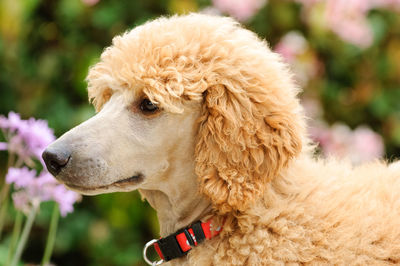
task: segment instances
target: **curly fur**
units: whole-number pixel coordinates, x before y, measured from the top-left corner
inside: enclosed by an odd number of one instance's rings
[[[305,133],[305,118],[297,96],[299,90],[292,80],[290,72],[279,56],[271,51],[266,43],[231,19],[195,14],[154,20],[114,38],[112,47],[105,50],[99,63],[91,69],[88,77],[89,95],[98,111],[115,91],[122,90],[133,93],[142,93],[170,112],[180,112],[190,106],[190,102],[202,102],[202,112],[199,118],[195,150],[195,169],[199,182],[199,192],[210,200],[216,220],[224,220],[224,230],[219,236],[193,249],[187,258],[174,261],[180,264],[210,265],[328,264],[355,265],[400,263],[400,172],[398,167],[388,167],[382,162],[375,162],[356,168],[345,162],[332,159],[327,161],[312,159],[313,150]]]

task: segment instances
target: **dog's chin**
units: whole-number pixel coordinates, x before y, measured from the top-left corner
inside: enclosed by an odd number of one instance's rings
[[[139,185],[143,180],[142,174],[141,175],[134,176],[125,179],[119,180],[110,184],[105,185],[91,186],[78,185],[66,182],[63,183],[69,189],[84,195],[95,195],[116,192],[129,192],[138,189]]]

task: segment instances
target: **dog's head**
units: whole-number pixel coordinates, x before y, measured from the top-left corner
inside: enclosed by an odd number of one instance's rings
[[[169,173],[182,167],[182,174],[196,173],[201,192],[210,199],[216,209],[223,213],[235,210],[243,210],[263,193],[266,183],[276,177],[300,151],[305,140],[303,115],[297,96],[298,90],[281,58],[270,50],[266,44],[249,31],[241,28],[233,19],[193,14],[157,19],[114,38],[113,45],[103,52],[100,62],[91,68],[87,79],[89,95],[98,111],[97,115],[67,133],[49,147],[43,155],[50,171],[68,186],[83,193],[90,194],[117,191],[127,191],[139,188],[156,188],[159,183],[174,182]]]

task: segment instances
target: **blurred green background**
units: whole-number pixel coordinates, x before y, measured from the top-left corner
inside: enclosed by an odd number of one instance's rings
[[[34,117],[48,120],[50,126],[58,136],[74,126],[94,115],[94,108],[88,104],[85,79],[89,66],[96,62],[104,48],[110,45],[113,37],[150,19],[163,15],[193,11],[216,13],[223,11],[220,1],[197,0],[99,0],[0,0],[0,114],[7,114],[11,109],[19,113],[23,118]],[[329,125],[339,121],[353,129],[360,125],[367,125],[383,137],[386,152],[385,157],[391,159],[400,157],[400,19],[399,12],[390,8],[373,8],[365,14],[373,39],[371,43],[362,45],[347,40],[321,22],[323,4],[311,6],[301,1],[270,0],[261,4],[249,17],[241,18],[244,25],[269,41],[272,47],[282,50],[289,49],[291,53],[287,58],[298,74],[299,82],[304,88],[303,99],[317,102],[321,119]],[[144,243],[158,236],[158,226],[155,213],[146,203],[142,202],[137,192],[84,197],[73,213],[61,219],[52,261],[55,265],[143,265],[141,254]],[[24,262],[36,263],[40,261],[48,228],[51,207],[51,203],[45,203],[35,224],[23,257]],[[290,32],[295,32],[296,39],[283,39]],[[301,50],[290,46],[300,40]],[[13,228],[11,223],[4,228],[8,232]]]

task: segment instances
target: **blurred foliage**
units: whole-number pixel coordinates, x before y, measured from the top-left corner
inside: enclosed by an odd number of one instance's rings
[[[0,0],[0,114],[6,114],[11,110],[21,113],[24,118],[32,116],[48,120],[50,127],[54,128],[57,136],[93,115],[95,110],[88,104],[85,79],[89,66],[97,61],[104,47],[111,44],[112,37],[160,15],[200,10],[212,4],[206,0],[122,0],[118,1],[104,0],[97,1],[65,0]],[[300,31],[309,43],[311,54],[319,60],[318,73],[308,80],[303,97],[312,97],[321,102],[324,110],[324,119],[331,123],[339,120],[353,128],[361,124],[367,124],[384,137],[388,158],[400,157],[400,20],[399,13],[381,10],[373,10],[368,17],[374,33],[374,43],[368,49],[362,49],[343,41],[318,23],[318,14],[311,13],[307,24],[304,20],[301,5],[290,1],[270,0],[245,26],[269,41],[272,47],[289,31]],[[61,220],[52,261],[58,265],[142,265],[141,250],[144,243],[158,235],[158,227],[154,211],[141,201],[137,192],[86,197],[73,213]],[[27,262],[38,262],[43,251],[52,204],[44,204],[33,231],[23,258]],[[6,238],[0,246],[0,257],[5,252]],[[11,223],[5,230],[11,231]]]

